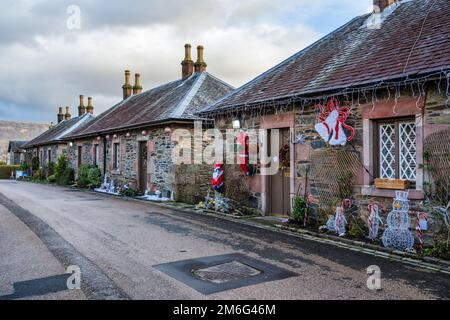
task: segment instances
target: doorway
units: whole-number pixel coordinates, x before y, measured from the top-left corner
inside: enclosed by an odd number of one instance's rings
[[[139,188],[140,192],[144,193],[147,189],[147,164],[148,152],[147,141],[140,141],[139,144],[138,166],[139,180]]]
[[[291,170],[290,165],[290,149],[291,145],[290,141],[290,129],[288,128],[279,129],[278,137],[275,131],[270,131],[269,148],[272,149],[272,147],[280,149],[278,151],[274,150],[270,150],[270,155],[277,155],[277,161],[272,165],[278,165],[278,170],[276,174],[269,176],[269,214],[273,216],[289,216],[291,212],[290,187]],[[279,140],[278,147],[275,139]]]

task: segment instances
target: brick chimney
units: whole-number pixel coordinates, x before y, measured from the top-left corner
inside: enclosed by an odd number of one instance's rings
[[[86,112],[90,114],[93,114],[94,112],[94,107],[92,103],[93,98],[92,97],[88,97],[88,105],[86,109]]]
[[[59,107],[59,111],[57,115],[57,122],[58,124],[64,120],[64,118],[63,107]]]
[[[72,116],[71,117],[70,107],[68,106],[66,107],[65,120],[70,120]]]
[[[195,71],[196,73],[205,72],[206,70],[207,65],[204,61],[204,47],[200,45],[197,48],[197,60],[195,64]]]
[[[141,75],[138,73],[136,73],[135,76],[135,85],[133,87],[133,93],[134,95],[142,93],[143,89],[143,88],[141,84]]]
[[[192,61],[191,54],[191,46],[190,44],[186,44],[185,47],[185,58],[182,62],[181,64],[182,66],[182,79],[184,80],[188,78],[193,74],[194,70],[194,62]]]
[[[375,13],[379,13],[383,12],[386,8],[395,3],[399,1],[397,0],[375,0],[373,1],[374,7],[374,11]]]
[[[85,106],[84,105],[84,97],[85,96],[81,95],[79,96],[80,102],[80,103],[78,107],[78,116],[81,116],[85,114],[86,110]]]
[[[131,75],[131,71],[127,70],[125,72],[125,84],[122,86],[123,90],[123,99],[125,100],[131,96],[132,94],[133,87],[132,87],[130,79]]]

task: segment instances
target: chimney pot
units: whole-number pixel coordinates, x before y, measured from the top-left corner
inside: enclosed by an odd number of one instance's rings
[[[386,8],[399,1],[397,0],[374,0],[373,3],[374,7],[374,11],[375,13],[379,13],[383,12]]]
[[[92,97],[88,97],[88,105],[86,109],[86,112],[90,114],[93,114],[94,110],[94,107],[92,103],[93,98]]]
[[[205,72],[206,70],[207,65],[204,61],[204,47],[200,45],[197,48],[197,61],[195,64],[195,72],[197,73],[201,72]]]
[[[86,110],[86,109],[84,105],[84,96],[82,95],[79,96],[80,102],[78,109],[78,115],[81,116],[85,114]]]
[[[194,70],[194,62],[192,61],[191,54],[191,46],[190,44],[186,44],[185,47],[185,58],[182,62],[181,64],[182,66],[182,79],[184,80],[188,78],[193,74]]]
[[[141,84],[141,75],[138,73],[136,73],[135,76],[135,84],[133,88],[133,93],[134,95],[142,93],[143,88]]]
[[[70,108],[69,106],[66,107],[65,120],[69,120],[71,119],[71,115]]]
[[[132,87],[130,79],[131,75],[131,71],[127,70],[125,72],[125,83],[122,87],[123,91],[123,99],[125,100],[131,96],[132,94],[133,87]]]
[[[63,107],[59,107],[59,111],[57,115],[57,122],[58,124],[64,120],[64,118]]]

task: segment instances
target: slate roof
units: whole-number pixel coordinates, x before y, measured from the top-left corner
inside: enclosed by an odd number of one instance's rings
[[[24,149],[23,146],[29,141],[9,141],[8,149],[8,153],[11,152],[15,152],[20,151]]]
[[[27,143],[22,147],[26,149],[34,147],[47,145],[55,143],[63,143],[66,136],[67,136],[75,130],[81,128],[87,124],[96,117],[91,114],[86,114],[80,117],[76,117],[69,120],[65,120],[61,122]]]
[[[404,0],[384,10],[380,29],[367,29],[367,21],[374,15],[368,14],[357,17],[345,25],[251,81],[202,111],[203,115],[229,108],[237,108],[261,103],[267,101],[279,100],[341,90],[351,87],[371,85],[386,80],[404,79],[406,77],[416,77],[450,69],[450,0]]]
[[[73,138],[94,135],[123,129],[134,128],[171,121],[182,120],[193,120],[198,118],[194,113],[220,99],[227,94],[233,91],[233,87],[220,80],[205,71],[201,73],[195,73],[190,77],[184,80],[173,81],[137,95],[134,95],[112,107],[108,110],[98,116],[93,122],[79,130],[74,131],[69,138]]]

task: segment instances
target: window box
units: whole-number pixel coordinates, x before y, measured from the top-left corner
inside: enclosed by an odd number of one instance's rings
[[[410,184],[411,183],[407,180],[397,179],[383,179],[377,178],[379,179],[375,179],[375,187],[379,189],[388,189],[401,190],[405,190],[409,188]]]

